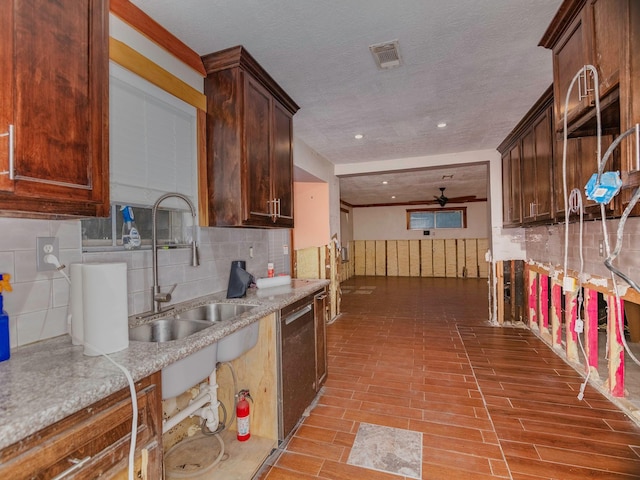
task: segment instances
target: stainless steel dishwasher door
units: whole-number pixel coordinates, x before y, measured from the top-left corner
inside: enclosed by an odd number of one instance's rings
[[[295,426],[307,407],[311,404],[316,394],[315,387],[315,345],[313,296],[310,296],[282,310],[279,325],[280,388],[279,403],[279,439],[283,441]]]

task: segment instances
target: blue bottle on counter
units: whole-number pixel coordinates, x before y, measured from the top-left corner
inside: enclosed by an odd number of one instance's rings
[[[9,326],[9,317],[6,311],[4,311],[2,291],[11,291],[12,289],[10,282],[10,274],[4,274],[0,274],[0,361],[4,361],[10,359],[10,349]]]

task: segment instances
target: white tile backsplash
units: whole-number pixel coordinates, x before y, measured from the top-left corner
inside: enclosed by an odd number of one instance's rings
[[[565,235],[564,224],[548,226],[539,226],[526,229],[526,242],[527,258],[539,262],[561,267],[564,263],[564,249]],[[640,282],[640,217],[628,218],[624,228],[623,245],[620,255],[612,264],[636,282]],[[584,222],[583,233],[583,243],[584,273],[610,279],[610,273],[604,264],[605,256],[599,256],[599,244],[604,238],[602,223],[598,221]],[[575,271],[580,271],[580,231],[579,222],[569,224],[568,261],[568,268]],[[606,221],[611,251],[615,248],[619,219]]]
[[[128,311],[131,315],[151,310],[152,256],[150,250],[82,253],[80,220],[66,220],[60,221],[0,218],[0,231],[12,233],[0,235],[0,272],[11,274],[14,291],[4,293],[4,307],[10,318],[10,335],[12,348],[66,333],[69,298],[69,283],[59,271],[36,272],[36,236],[56,236],[59,241],[61,263],[67,266],[64,271],[69,275],[69,264],[76,262],[127,262]],[[199,234],[200,267],[190,267],[190,251],[184,248],[158,251],[159,281],[165,291],[170,285],[177,283],[172,304],[207,294],[226,290],[231,262],[235,260],[246,260],[248,272],[258,277],[266,276],[267,262],[275,262],[278,273],[289,273],[289,257],[282,254],[282,245],[289,243],[290,231],[286,229],[201,228]],[[249,257],[250,248],[253,248],[253,258]]]

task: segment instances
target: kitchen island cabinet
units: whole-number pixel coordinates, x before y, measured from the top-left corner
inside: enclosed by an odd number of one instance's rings
[[[125,388],[26,438],[19,442],[0,450],[0,478],[12,479],[51,478],[67,471],[65,478],[127,478],[129,448],[131,439],[132,405],[129,388]],[[160,372],[136,382],[138,417],[135,470],[136,478],[157,479],[162,478],[162,417],[160,383]]]
[[[239,46],[201,57],[208,75],[205,80],[205,93],[207,97],[207,124],[206,131],[207,153],[207,174],[209,226],[293,227],[293,116],[299,108],[295,103],[262,68],[243,47]]]
[[[4,215],[33,217],[82,216],[108,216],[109,188],[108,153],[108,0],[77,0],[65,2],[35,0],[30,2],[5,2],[0,20],[0,209]]]

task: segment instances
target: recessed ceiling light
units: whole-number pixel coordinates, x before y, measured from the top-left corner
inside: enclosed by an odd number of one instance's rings
[[[356,134],[354,137],[354,138],[359,140],[363,138],[365,136],[362,134]]]
[[[393,199],[394,199],[397,197],[394,195],[390,197]]]
[[[437,124],[437,127],[440,128],[444,128],[448,125],[447,124],[446,122],[441,122]]]
[[[388,180],[387,182],[386,180],[382,182],[383,185],[387,185],[388,184]]]

